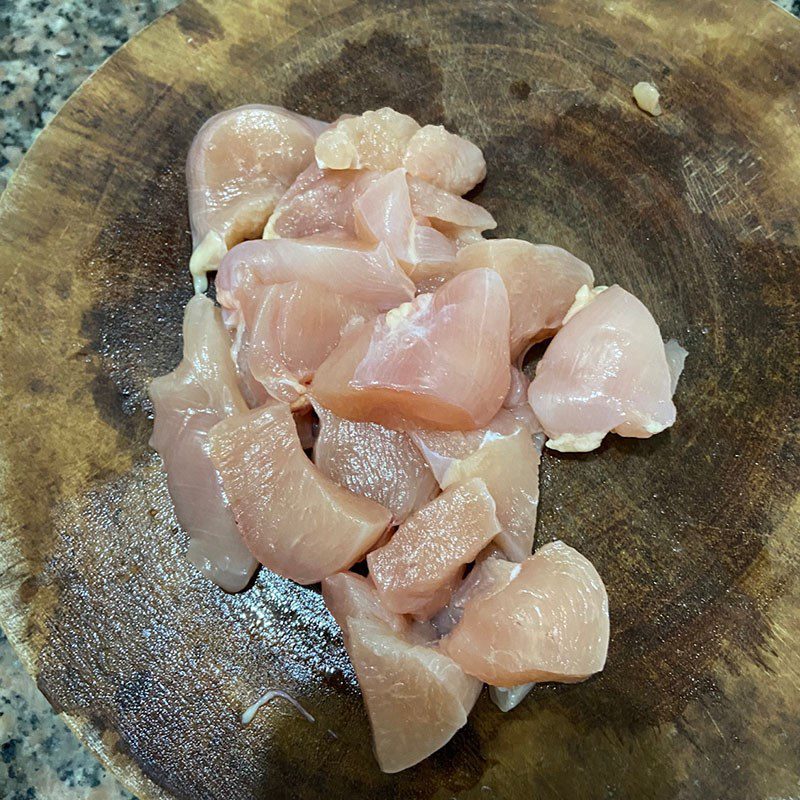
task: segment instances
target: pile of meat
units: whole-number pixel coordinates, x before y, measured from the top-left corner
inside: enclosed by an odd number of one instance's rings
[[[173,372],[151,383],[155,420],[152,444],[162,456],[178,519],[190,538],[188,559],[227,592],[245,589],[259,564],[303,585],[321,583],[325,602],[339,624],[367,706],[379,764],[388,773],[408,768],[443,746],[464,723],[485,682],[502,710],[513,708],[537,681],[581,682],[604,667],[609,637],[607,596],[601,579],[588,559],[559,540],[533,550],[541,450],[590,451],[609,433],[648,438],[675,422],[673,394],[685,353],[674,341],[664,345],[654,318],[640,301],[620,286],[595,287],[591,267],[557,246],[482,237],[497,224],[487,210],[461,197],[486,177],[484,157],[475,145],[439,126],[424,126],[388,108],[326,124],[275,107],[250,105],[217,115],[203,126],[190,149],[187,168],[196,294],[185,309],[183,360]],[[520,369],[531,344],[551,338],[531,383]],[[208,271],[216,271],[217,306],[203,294]],[[349,570],[366,558],[367,576]]]

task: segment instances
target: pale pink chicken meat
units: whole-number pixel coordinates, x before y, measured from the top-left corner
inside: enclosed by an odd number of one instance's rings
[[[495,502],[481,479],[472,479],[451,487],[412,515],[395,533],[388,543],[368,554],[367,563],[383,605],[395,613],[412,614],[423,619],[428,618],[449,602],[450,596],[462,574],[464,566],[472,561],[489,541],[498,533],[500,528],[495,512]]]
[[[394,633],[390,627],[375,620],[350,618],[348,622],[348,651],[367,707],[378,763],[384,772],[395,773],[417,764],[447,743],[464,724],[481,691],[482,683],[466,674],[452,659],[437,649],[417,642],[412,638]]]
[[[314,583],[357,562],[380,539],[390,522],[391,514],[377,503],[349,492],[329,479],[314,466],[303,451],[292,414],[287,405],[277,403],[248,413],[230,417],[217,424],[210,433],[210,455],[221,476],[224,490],[233,510],[240,532],[254,556],[268,568],[303,585]]]
[[[223,490],[220,478],[210,458],[207,447],[208,433],[219,421],[232,414],[242,413],[247,407],[238,389],[235,369],[229,354],[229,340],[219,314],[212,301],[202,296],[194,296],[187,305],[184,317],[184,358],[173,372],[153,380],[148,389],[156,412],[150,445],[162,456],[168,484],[178,520],[191,539],[186,558],[209,578],[227,591],[236,592],[246,587],[258,564],[242,540]]]
[[[302,238],[315,235],[322,235],[352,239],[356,237],[353,205],[358,196],[374,180],[380,177],[380,173],[357,170],[332,170],[322,169],[313,161],[298,177],[279,202],[264,229],[263,238]]]
[[[442,126],[426,125],[415,133],[409,141],[403,159],[402,165],[409,173],[453,194],[462,195],[473,188],[486,177],[486,162],[480,149],[470,141],[448,131]]]
[[[407,178],[411,199],[411,204],[415,216],[427,218],[432,226],[449,236],[459,246],[481,240],[481,235],[484,231],[496,228],[497,224],[490,212],[481,206],[409,174]]]
[[[515,687],[525,683],[550,681],[578,682],[603,669],[607,652],[609,636],[608,602],[604,585],[592,564],[582,555],[562,542],[545,544],[523,563],[515,566],[506,585],[492,588],[491,592],[467,602],[461,619],[452,632],[441,641],[440,649],[453,658],[467,673],[495,686]]]
[[[315,147],[316,164],[321,168],[342,170],[347,169],[391,170],[401,166],[409,140],[421,128],[415,120],[390,108],[383,108],[373,111],[366,111],[362,115],[341,119],[318,138]]]
[[[392,612],[382,604],[376,588],[372,579],[349,571],[337,573],[326,578],[320,584],[325,605],[340,627],[346,644],[348,638],[346,622],[348,618],[371,619],[385,624],[395,632],[416,643],[433,643],[439,639],[430,621],[413,620],[409,617]]]
[[[263,386],[271,397],[287,403],[296,403],[302,398],[318,367],[338,343],[343,332],[353,323],[376,318],[378,311],[375,306],[359,299],[335,293],[312,281],[291,281],[293,282],[258,286],[242,307],[236,352],[239,371],[246,373]]]
[[[340,120],[319,136],[315,148],[316,163],[321,168],[344,170],[363,169],[388,171],[401,167],[411,174],[449,192],[462,196],[486,176],[486,164],[480,149],[469,141],[438,126],[428,125],[421,127],[415,120],[390,108],[381,108],[361,115]]]
[[[348,618],[370,618],[384,623],[397,633],[406,634],[412,628],[407,618],[390,611],[383,606],[371,578],[362,576],[352,572],[339,572],[322,580],[321,589],[325,604],[346,637],[346,623]]]
[[[533,437],[537,450],[541,453],[544,446],[545,436],[541,424],[535,415],[528,401],[528,393],[530,381],[526,374],[512,365],[509,391],[503,403],[503,408],[511,413],[515,419],[526,427]]]
[[[462,619],[466,605],[474,599],[486,596],[506,586],[516,572],[517,564],[499,557],[489,557],[475,562],[474,567],[454,591],[448,604],[434,615],[431,622],[440,637],[448,635]]]
[[[509,411],[502,409],[485,430],[466,432],[416,431],[412,435],[416,444],[431,466],[442,489],[473,478],[478,478],[484,481],[496,504],[496,513],[501,529],[493,541],[511,561],[523,561],[532,553],[539,497],[539,474],[540,454],[525,423],[519,421]]]
[[[551,245],[537,245],[514,239],[483,240],[463,247],[457,255],[456,272],[482,267],[493,269],[501,275],[507,289],[511,311],[511,356],[513,361],[520,361],[529,347],[536,342],[549,337],[561,326],[563,318],[572,305],[577,291],[584,285],[593,286],[594,277],[590,267],[567,251]]]
[[[429,225],[417,220],[413,213],[409,188],[405,173],[402,169],[396,169],[378,178],[356,198],[354,205],[356,231],[362,240],[375,243],[383,242],[414,282],[431,274],[438,274],[447,270],[455,262],[456,246],[445,235]]]
[[[546,446],[561,451],[588,451],[597,447],[607,433],[613,431],[624,436],[647,438],[671,426],[675,420],[671,376],[659,328],[647,308],[634,296],[617,285],[581,300],[588,303],[569,315],[566,323],[554,338],[537,367],[536,375],[529,389],[529,402],[549,438]]]
[[[491,270],[472,270],[449,281],[433,294],[423,294],[370,323],[366,323],[346,333],[334,351],[318,369],[312,385],[312,393],[322,405],[340,416],[357,421],[370,421],[396,429],[435,428],[448,430],[473,429],[487,424],[501,407],[509,387],[509,312],[507,295],[501,277]]]
[[[425,643],[423,634],[399,615],[392,614],[383,608],[370,581],[352,573],[342,573],[323,580],[322,589],[325,603],[342,629],[345,645],[357,677],[368,712],[378,762],[383,772],[394,773],[417,764],[449,741],[458,729],[462,727],[482,688],[481,682],[467,675],[448,657]]]
[[[263,238],[301,238],[318,235],[352,239],[356,237],[354,204],[361,194],[385,174],[379,171],[321,169],[313,162],[298,177],[279,202],[264,229]],[[413,216],[421,222],[428,221],[430,225],[447,236],[457,245],[480,239],[483,231],[495,228],[497,224],[487,210],[454,194],[447,192],[411,175],[406,174]]]
[[[216,282],[217,298],[224,307],[236,312],[243,304],[251,302],[257,286],[296,281],[310,281],[329,291],[373,305],[380,311],[386,311],[414,297],[415,287],[395,261],[384,245],[368,246],[358,242],[317,237],[311,237],[301,240],[279,239],[250,241],[237,245],[223,258]]]
[[[530,381],[526,374],[516,367],[512,367],[511,372],[509,389],[503,404],[504,408],[510,410],[516,409],[521,405],[527,404],[527,397]]]
[[[480,597],[485,597],[505,587],[518,572],[518,564],[496,557],[488,557],[477,562],[472,570],[455,591],[449,604],[434,616],[431,622],[439,637],[445,636],[451,632],[462,619],[466,604]],[[536,683],[530,682],[510,687],[489,686],[489,696],[500,710],[506,712],[511,710],[521,703],[534,687]]]
[[[190,265],[197,292],[206,289],[205,273],[217,268],[226,251],[242,240],[260,235],[268,218],[281,196],[312,160],[316,138],[324,124],[274,106],[245,105],[218,114],[207,121],[196,135],[188,154],[186,167],[190,217],[194,249]]]
[[[346,421],[318,405],[316,409],[319,417],[319,432],[314,449],[314,462],[319,469],[335,482],[356,494],[372,499],[391,511],[393,524],[401,524],[411,514],[433,497],[438,491],[438,485],[429,467],[407,433],[389,429],[374,423]]]

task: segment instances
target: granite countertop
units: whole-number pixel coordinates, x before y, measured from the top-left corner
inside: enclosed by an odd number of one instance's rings
[[[2,0],[0,13],[0,191],[4,188],[32,141],[84,79],[138,30],[178,4],[179,0],[59,0]],[[0,634],[0,798],[7,800],[117,800],[132,798],[73,736],[24,671],[4,635]],[[779,0],[778,4],[800,17],[800,0]]]

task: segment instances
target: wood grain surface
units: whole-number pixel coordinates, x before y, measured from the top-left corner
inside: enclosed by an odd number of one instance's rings
[[[800,24],[762,0],[509,2],[336,0],[190,1],[134,39],[82,87],[35,143],[0,205],[0,267],[2,271],[0,619],[37,684],[82,738],[140,798],[481,798],[787,798],[800,796],[800,519],[798,451],[800,228]],[[545,457],[538,542],[562,538],[592,559],[608,585],[613,634],[606,671],[583,685],[539,687],[520,708],[504,716],[484,697],[453,742],[418,767],[392,777],[380,774],[371,754],[367,720],[339,634],[314,588],[300,588],[262,570],[250,591],[228,597],[182,561],[187,539],[177,526],[158,459],[147,447],[151,423],[145,385],[179,361],[181,309],[190,296],[184,158],[192,136],[208,115],[243,102],[273,102],[323,119],[389,104],[425,123],[443,123],[484,147],[490,172],[477,197],[500,221],[496,234],[564,245],[593,266],[600,283],[619,282],[647,302],[667,337],[676,337],[691,352],[677,397],[676,427],[648,441],[610,439],[595,454]],[[288,689],[318,719],[313,726],[281,703],[269,706],[245,729],[238,715],[267,688]],[[652,79],[662,89],[664,115],[653,119],[634,107],[631,86]]]

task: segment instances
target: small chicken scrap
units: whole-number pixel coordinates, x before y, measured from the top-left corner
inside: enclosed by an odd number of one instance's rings
[[[378,763],[386,773],[407,769],[438,750],[463,726],[485,682],[497,707],[509,712],[540,682],[581,682],[604,668],[609,640],[608,600],[602,580],[588,559],[560,540],[534,548],[542,451],[585,452],[597,448],[608,433],[646,439],[675,423],[673,396],[687,353],[674,339],[664,344],[656,321],[642,302],[619,285],[597,286],[590,266],[558,246],[482,236],[497,225],[489,211],[462,197],[487,175],[481,149],[460,136],[386,108],[325,123],[274,106],[248,105],[218,114],[200,128],[187,161],[189,210],[194,246],[190,267],[197,293],[185,309],[183,360],[171,374],[154,379],[149,388],[156,416],[151,444],[161,454],[178,520],[189,537],[187,558],[202,574],[230,593],[245,590],[259,564],[302,585],[321,583],[324,601],[339,625],[369,713]],[[535,367],[525,359],[533,344],[551,340]],[[202,294],[213,270],[218,306]],[[366,559],[368,577],[349,571]]]

